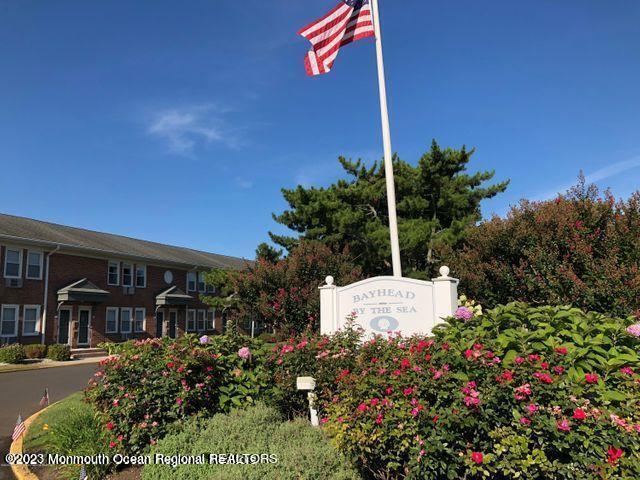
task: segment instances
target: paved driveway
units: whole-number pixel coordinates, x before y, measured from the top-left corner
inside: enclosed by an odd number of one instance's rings
[[[11,436],[17,417],[20,412],[25,419],[40,409],[39,403],[45,387],[49,389],[50,401],[52,403],[84,388],[96,369],[98,365],[94,363],[62,367],[4,373],[0,373],[0,463],[4,465],[4,456],[8,451],[11,441]],[[14,478],[9,467],[1,466],[0,471],[0,480],[6,480]]]

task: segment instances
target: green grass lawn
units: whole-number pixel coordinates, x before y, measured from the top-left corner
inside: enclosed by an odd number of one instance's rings
[[[94,455],[105,452],[107,448],[94,419],[94,413],[92,407],[84,402],[82,392],[78,392],[53,405],[41,414],[30,426],[23,444],[24,451],[32,453],[41,452],[46,454],[55,453],[66,455]],[[51,466],[32,468],[42,479],[77,479],[81,466],[71,465],[69,466]],[[92,478],[99,478],[99,472],[87,467],[88,471],[93,470]]]

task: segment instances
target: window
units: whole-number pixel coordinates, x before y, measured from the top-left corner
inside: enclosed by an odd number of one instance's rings
[[[214,286],[212,285],[207,284],[206,287],[206,293],[212,294],[216,291]]]
[[[133,286],[133,269],[132,265],[127,263],[123,263],[122,266],[122,286],[126,287],[130,287]]]
[[[23,335],[27,336],[34,335],[38,335],[40,331],[40,305],[25,305],[23,312]]]
[[[5,250],[5,255],[4,276],[7,278],[21,278],[22,262],[22,250],[17,248],[13,248],[7,247]]]
[[[146,276],[147,278],[146,271],[146,266],[144,265],[137,265],[136,268],[136,287],[141,288],[145,288],[146,286]]]
[[[118,308],[108,307],[106,310],[106,333],[117,333],[118,329]]]
[[[17,336],[17,329],[18,313],[19,309],[18,305],[2,305],[0,312],[0,336],[6,337]]]
[[[42,280],[43,258],[43,253],[38,251],[33,251],[29,250],[27,256],[27,267],[26,278],[31,279]]]
[[[187,291],[190,292],[195,292],[196,290],[196,272],[190,271],[187,274]]]
[[[120,329],[121,333],[131,333],[131,322],[132,308],[122,308],[120,314]]]
[[[202,293],[206,293],[206,287],[204,277],[204,272],[198,272],[197,276],[198,280],[198,291]]]
[[[120,281],[120,266],[119,262],[115,261],[109,261],[108,266],[108,285],[119,285]]]
[[[189,331],[191,332],[196,330],[196,311],[192,309],[188,309],[187,312],[187,317],[186,328],[189,333]]]
[[[145,322],[146,312],[145,308],[135,308],[134,327],[134,332],[145,332]]]
[[[206,322],[206,310],[198,310],[197,313],[197,323],[198,331],[202,331],[206,330],[207,327]]]
[[[209,309],[207,313],[208,314],[207,321],[207,329],[212,330],[216,329],[215,328],[215,310],[213,309]]]

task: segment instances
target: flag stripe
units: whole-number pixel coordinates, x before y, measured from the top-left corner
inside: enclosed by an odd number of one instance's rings
[[[308,75],[313,76],[329,72],[332,67],[341,47],[363,38],[374,36],[374,30],[370,4],[367,2],[355,7],[350,6],[343,1],[323,17],[301,29],[298,33],[309,41],[313,45],[304,58],[305,69]]]

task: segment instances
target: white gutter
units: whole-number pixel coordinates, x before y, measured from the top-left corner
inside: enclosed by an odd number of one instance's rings
[[[43,311],[42,322],[41,343],[45,345],[46,325],[46,321],[48,302],[49,270],[50,272],[50,257],[55,253],[61,249],[60,245],[57,245],[55,249],[47,254],[46,259],[46,272],[44,288]]]

